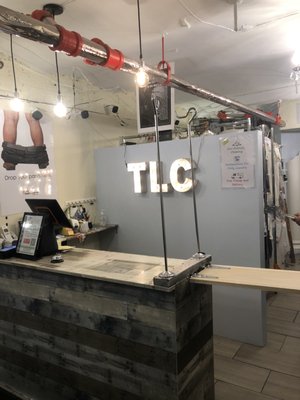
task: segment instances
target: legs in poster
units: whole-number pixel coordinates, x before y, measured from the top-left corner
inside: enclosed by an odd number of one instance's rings
[[[14,170],[17,164],[21,163],[26,164],[38,164],[40,169],[46,168],[49,164],[49,159],[44,141],[43,132],[39,121],[33,117],[31,113],[27,113],[25,114],[29,127],[32,143],[33,141],[33,146],[22,146],[16,144],[17,138],[17,131],[19,119],[19,113],[11,110],[4,110],[3,139],[2,147],[3,147],[1,156],[4,162],[3,167],[8,170]]]

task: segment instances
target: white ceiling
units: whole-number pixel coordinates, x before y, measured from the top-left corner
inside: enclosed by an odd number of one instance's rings
[[[289,78],[292,66],[290,59],[300,40],[300,0],[238,0],[238,32],[233,31],[234,23],[232,0],[140,0],[143,53],[145,63],[150,66],[156,65],[161,59],[161,35],[165,33],[165,59],[175,62],[176,76],[207,90],[239,101],[245,104],[261,103],[281,99],[291,99],[297,97],[294,83]],[[138,61],[139,53],[136,0],[66,0],[56,2],[64,7],[64,13],[56,17],[56,22],[70,30],[76,31],[88,39],[98,37],[114,48],[120,49],[126,57]],[[134,90],[133,78],[129,73],[108,71],[103,68],[86,66],[81,59],[60,55],[59,60],[61,74],[71,74],[73,67],[77,67],[88,80],[100,88]],[[45,45],[36,43],[17,37],[14,42],[15,57],[33,69],[47,73],[54,74],[54,61],[52,52]],[[32,0],[0,0],[0,4],[13,10],[29,14],[36,9],[41,9],[48,1]],[[9,53],[9,38],[7,34],[0,32],[0,51]],[[187,100],[187,95],[176,91],[177,103]],[[185,18],[187,26],[181,26]]]

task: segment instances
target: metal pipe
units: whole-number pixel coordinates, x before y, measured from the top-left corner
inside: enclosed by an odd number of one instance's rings
[[[20,36],[27,39],[47,44],[51,47],[55,47],[59,44],[62,34],[57,26],[47,23],[42,22],[31,17],[4,7],[0,5],[0,30],[6,33]],[[223,96],[219,95],[198,87],[186,81],[179,79],[172,74],[169,85],[179,90],[192,94],[196,96],[254,116],[267,123],[276,124],[276,119],[271,116]],[[98,42],[79,37],[82,41],[76,54],[86,59],[95,64],[102,64],[109,60],[109,56],[107,48],[98,39]],[[124,57],[121,65],[114,69],[120,69],[126,72],[132,73],[136,73],[140,66],[139,62]],[[165,82],[168,77],[164,71],[150,68],[145,65],[146,72],[153,78],[158,79],[159,83]]]

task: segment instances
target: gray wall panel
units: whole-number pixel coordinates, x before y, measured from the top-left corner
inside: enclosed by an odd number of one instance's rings
[[[243,133],[243,135],[254,135],[257,144],[256,181],[255,187],[250,189],[222,189],[219,144],[220,136],[193,138],[193,155],[198,167],[195,174],[199,182],[196,190],[201,250],[212,255],[213,263],[252,266],[263,266],[263,206],[261,133]],[[133,194],[133,174],[127,171],[125,163],[156,160],[156,144],[151,143],[125,147],[96,149],[97,196],[98,206],[105,209],[109,222],[119,224],[119,230],[112,244],[111,250],[124,252],[163,256],[159,195],[150,192],[149,174],[147,177],[148,191],[144,194]],[[260,291],[234,288],[214,287],[214,328],[216,333],[255,344],[263,344],[265,340],[265,325],[264,321],[265,297]],[[164,195],[164,202],[168,257],[187,258],[197,251],[193,214],[192,194],[173,192]],[[163,166],[164,182],[169,182],[169,167],[176,158],[189,158],[189,145],[187,140],[175,140],[160,143]]]

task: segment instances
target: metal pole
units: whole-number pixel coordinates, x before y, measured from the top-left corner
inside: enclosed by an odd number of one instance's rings
[[[152,100],[153,104],[154,114],[155,132],[156,136],[157,154],[158,172],[160,203],[161,214],[162,232],[163,241],[164,261],[165,271],[158,276],[163,277],[169,277],[175,274],[168,271],[167,254],[166,240],[165,227],[164,208],[163,201],[162,184],[162,180],[161,161],[160,156],[159,133],[159,107],[160,105],[158,99],[154,96]]]
[[[237,0],[234,4],[234,31],[237,32],[238,30],[238,11]]]
[[[56,46],[60,42],[61,34],[58,28],[53,23],[45,23],[23,14],[9,9],[0,5],[0,30],[8,34],[14,34],[30,40],[42,42],[50,46]],[[268,115],[263,112],[244,105],[236,101],[201,88],[186,81],[179,79],[172,74],[169,85],[179,90],[192,94],[196,96],[225,106],[251,115],[260,119],[265,122],[275,124],[277,120],[273,117]],[[99,65],[108,59],[107,49],[102,45],[82,37],[82,42],[77,55],[81,56],[94,63]],[[131,73],[135,74],[140,67],[140,63],[124,57],[122,65],[119,69]],[[160,84],[166,80],[168,76],[164,71],[150,68],[145,65],[144,68],[151,78],[156,78]]]
[[[193,154],[192,149],[191,128],[191,124],[197,114],[197,110],[193,107],[192,107],[188,110],[188,114],[189,113],[193,111],[193,115],[192,116],[188,122],[188,131],[189,143],[190,159],[191,167],[192,187],[193,204],[194,212],[194,218],[195,226],[196,238],[197,244],[198,254],[200,254],[200,245],[199,234],[198,223],[197,208],[196,204],[195,187],[195,177],[193,165]]]
[[[275,129],[271,128],[271,158],[272,180],[272,199],[273,207],[272,205],[273,215],[273,246],[273,268],[278,269],[277,250],[277,237],[276,216],[276,203],[275,182],[275,170],[274,149],[274,130]]]

